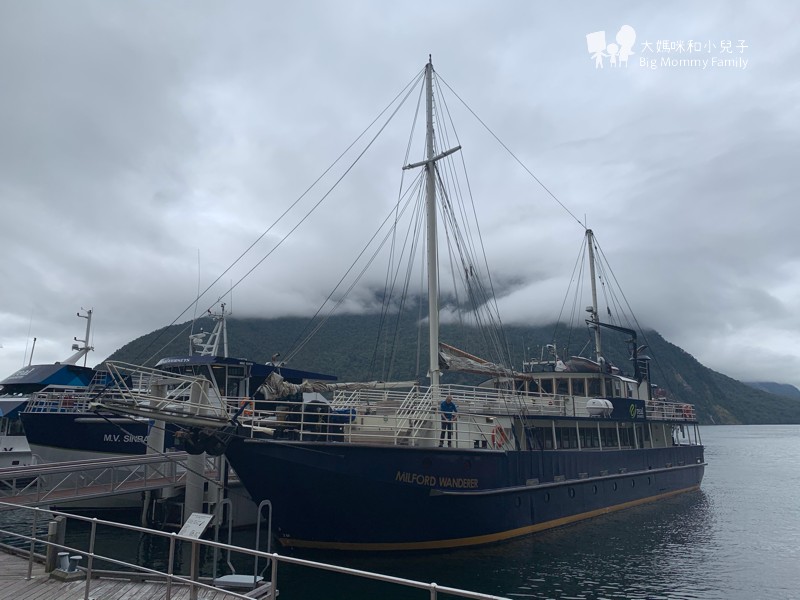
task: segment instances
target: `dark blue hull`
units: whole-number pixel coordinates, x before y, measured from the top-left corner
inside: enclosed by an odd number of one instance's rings
[[[251,440],[236,439],[230,445],[225,455],[256,503],[266,499],[272,501],[274,530],[283,545],[350,550],[413,550],[458,547],[497,542],[661,498],[700,487],[704,469],[703,446],[627,450],[581,451],[502,451]]]
[[[149,423],[127,419],[122,419],[115,415],[108,415],[110,422],[94,413],[19,413],[30,446],[39,446],[95,454],[132,455],[144,455],[146,451],[146,442],[149,431]],[[166,425],[165,448],[175,446],[173,434],[177,429],[172,425]]]

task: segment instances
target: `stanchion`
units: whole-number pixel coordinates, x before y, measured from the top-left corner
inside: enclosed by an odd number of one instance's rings
[[[38,510],[34,510],[33,519],[31,538],[27,575],[26,579],[29,580],[33,578],[32,573],[33,566],[35,545]]]

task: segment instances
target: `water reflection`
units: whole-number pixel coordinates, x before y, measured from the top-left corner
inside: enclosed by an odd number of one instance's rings
[[[800,504],[800,426],[741,426],[702,428],[708,463],[703,489],[495,546],[424,554],[349,554],[303,551],[293,555],[361,569],[516,598],[602,599],[606,598],[712,599],[795,598],[800,587],[800,516],[797,508]],[[428,594],[373,582],[363,582],[346,576],[281,565],[279,578],[282,600],[323,597],[331,599],[375,598],[426,598]],[[166,568],[169,540],[99,527],[96,546],[99,553],[160,569]],[[79,548],[88,548],[89,524],[70,524],[67,543]],[[175,572],[188,573],[189,545],[180,543],[176,550]],[[232,561],[238,573],[253,573],[253,558],[233,554]],[[255,535],[253,530],[234,532],[234,543],[252,548]],[[211,553],[202,555],[203,574],[212,573]],[[15,526],[30,532],[30,521],[23,516]],[[124,521],[138,525],[138,513],[127,513]],[[227,572],[222,555],[218,559],[219,573]],[[103,568],[120,568],[106,563]]]

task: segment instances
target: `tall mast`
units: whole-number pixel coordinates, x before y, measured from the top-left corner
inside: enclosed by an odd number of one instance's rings
[[[433,114],[432,63],[430,59],[425,68],[426,88],[427,135],[426,194],[427,222],[427,250],[428,292],[430,378],[432,387],[437,388],[439,384],[439,372],[438,349],[439,344],[438,279],[437,215],[436,209]]]
[[[78,344],[72,344],[72,351],[77,352],[65,360],[60,364],[76,365],[81,358],[84,358],[84,367],[86,364],[86,360],[88,353],[95,349],[89,345],[90,340],[92,313],[93,315],[93,310],[89,309],[86,315],[77,314],[78,317],[87,319],[87,324],[85,336],[85,339],[79,341],[77,337],[74,337],[74,341],[83,343],[83,347]]]
[[[592,328],[594,329],[596,352],[598,363],[602,357],[601,340],[600,327],[598,326],[599,320],[595,273],[595,260],[593,244],[593,233],[591,229],[587,229],[586,233],[589,256],[591,285],[592,301],[592,310],[591,314],[593,323]]]
[[[434,395],[438,394],[439,378],[440,374],[438,357],[439,335],[439,305],[437,227],[436,192],[435,187],[435,162],[461,149],[460,145],[435,155],[434,142],[433,113],[432,61],[430,59],[425,69],[427,127],[426,132],[426,160],[404,166],[403,170],[425,167],[426,171],[427,264],[428,274],[429,352],[429,371]]]

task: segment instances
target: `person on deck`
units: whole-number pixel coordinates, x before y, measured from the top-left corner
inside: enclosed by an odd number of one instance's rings
[[[444,442],[445,432],[447,432],[448,443],[448,447],[451,447],[453,424],[458,415],[457,407],[453,402],[452,398],[449,394],[445,400],[440,403],[440,410],[442,418],[442,428],[439,447],[442,447]]]

